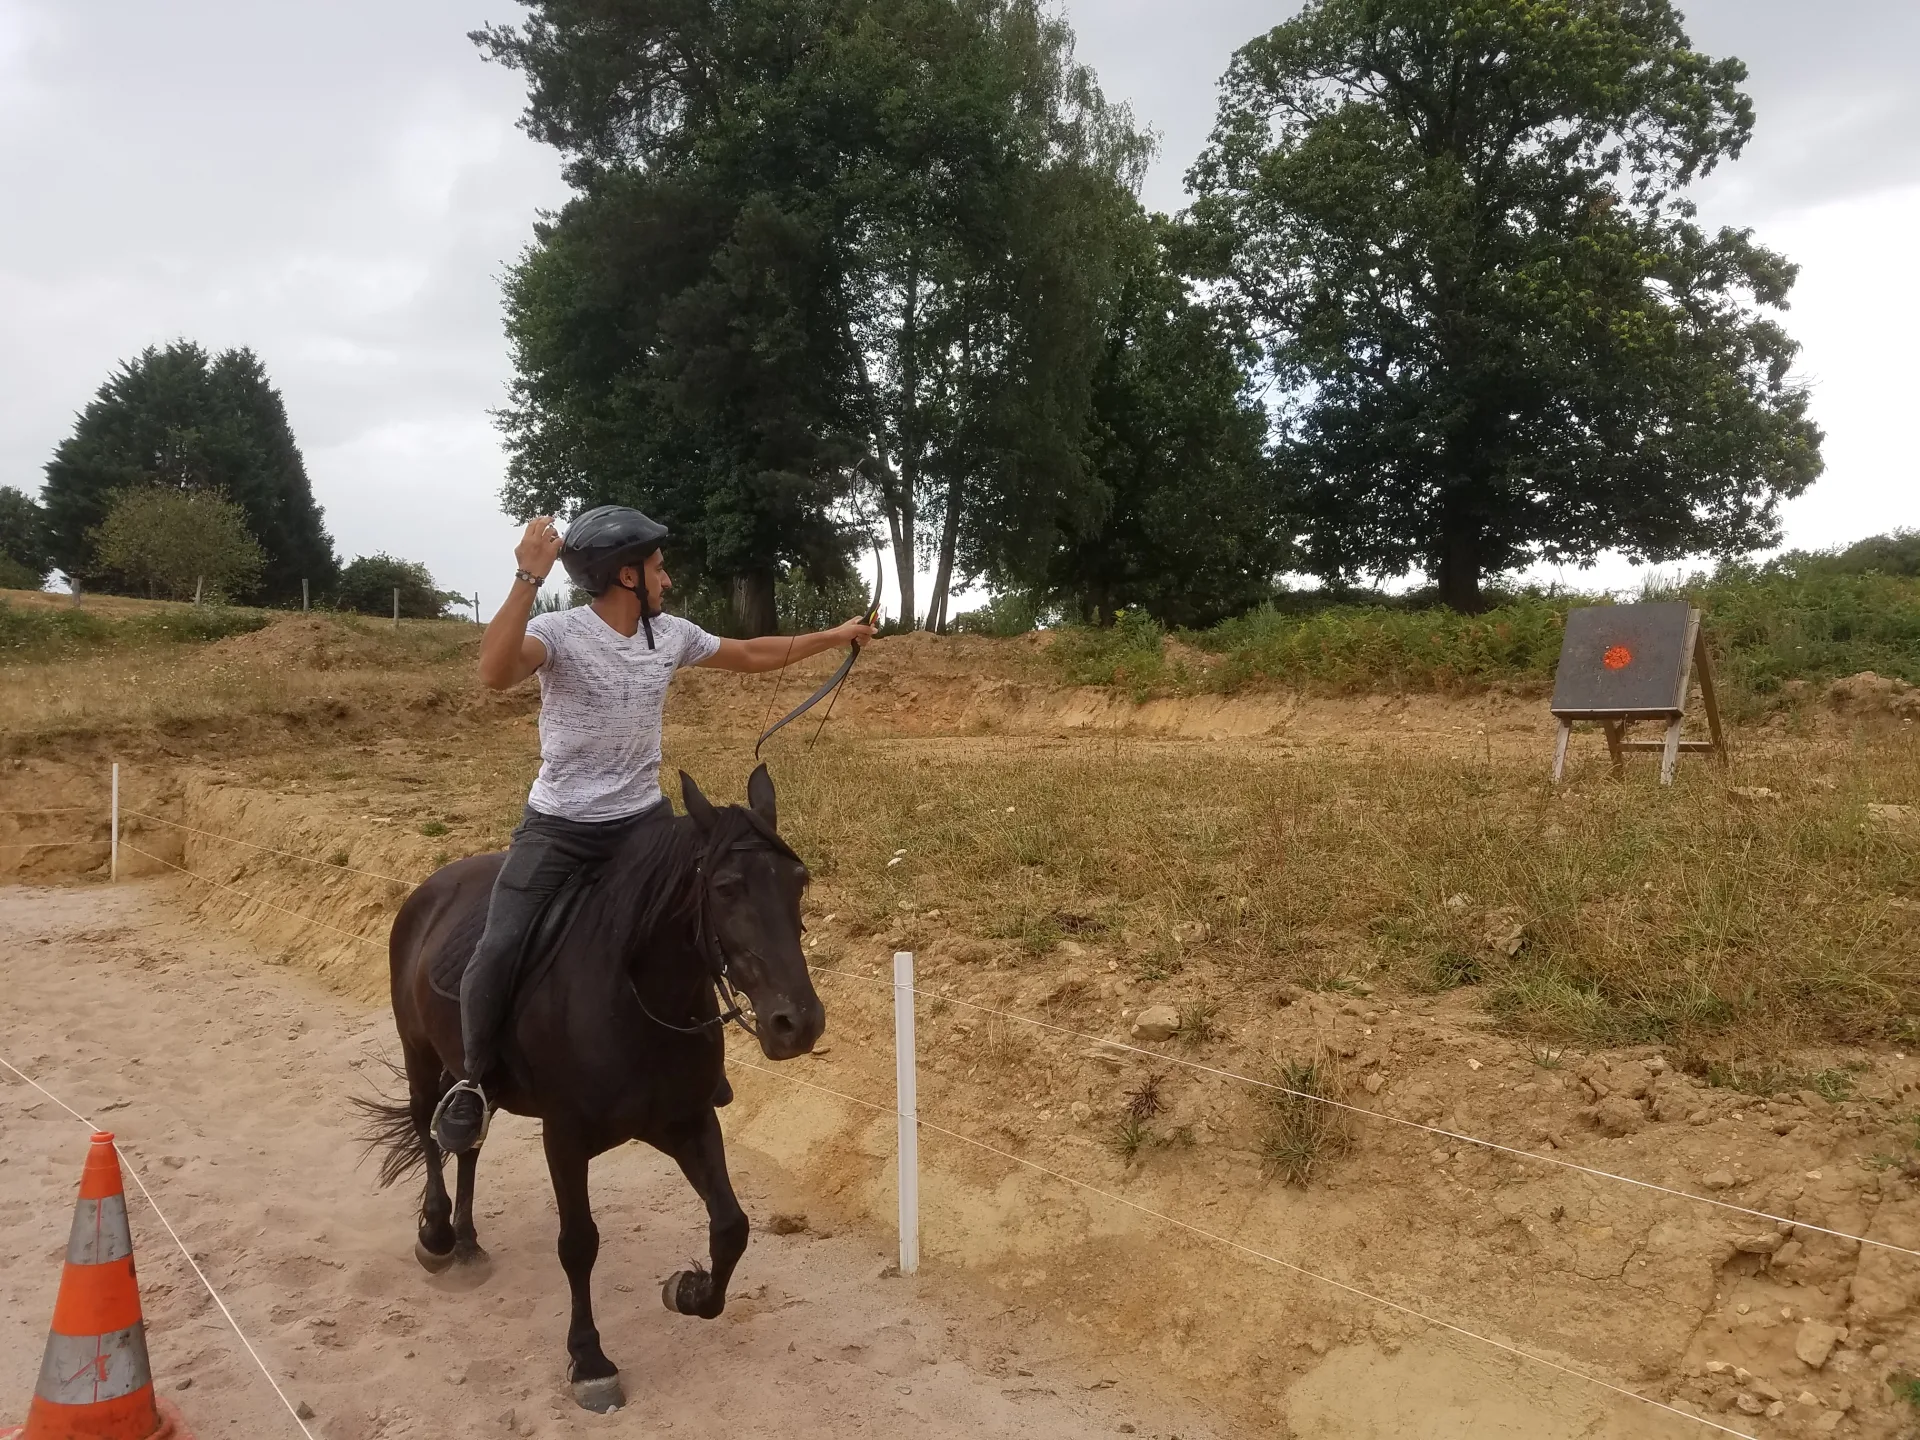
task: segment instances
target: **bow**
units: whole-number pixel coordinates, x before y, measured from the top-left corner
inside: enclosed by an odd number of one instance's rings
[[[833,674],[799,705],[764,731],[757,741],[754,754],[757,761],[761,748],[772,735],[807,711],[830,694],[837,696],[837,691],[852,669],[860,650],[858,643],[850,645],[848,654]],[[876,545],[876,580],[872,598],[864,616],[865,623],[871,625],[877,622],[885,570],[880,552]],[[821,723],[822,730],[831,713],[831,707]]]

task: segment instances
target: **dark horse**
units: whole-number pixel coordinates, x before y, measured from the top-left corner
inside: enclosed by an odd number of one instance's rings
[[[772,1061],[807,1053],[824,1030],[825,1015],[802,956],[800,902],[809,872],[777,832],[774,787],[763,765],[748,780],[748,806],[714,807],[683,772],[685,815],[642,826],[606,865],[548,956],[530,949],[491,1101],[513,1113],[538,1117],[559,1214],[558,1254],[571,1290],[570,1379],[579,1404],[603,1412],[625,1402],[616,1367],[602,1351],[591,1308],[590,1281],[600,1239],[589,1208],[588,1173],[592,1158],[628,1140],[643,1140],[675,1160],[708,1208],[711,1268],[676,1272],[663,1285],[667,1309],[712,1320],[722,1312],[728,1281],[747,1244],[749,1223],[731,1188],[715,1106],[731,1097],[724,1078],[724,1021],[740,1013],[734,990],[744,991],[761,1050]],[[436,1103],[462,1065],[459,1003],[446,997],[478,939],[502,854],[464,858],[435,872],[403,905],[390,933],[391,993],[410,1095],[407,1105],[376,1106],[378,1139],[387,1149],[381,1182],[390,1183],[418,1165],[427,1173],[415,1255],[430,1272],[482,1257],[472,1212],[477,1151],[458,1156],[457,1202],[450,1202],[429,1125]]]

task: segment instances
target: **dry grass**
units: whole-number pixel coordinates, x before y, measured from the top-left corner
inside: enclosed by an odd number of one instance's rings
[[[1662,791],[1648,762],[1617,782],[1591,761],[1558,790],[1545,779],[1546,755],[1471,763],[1420,754],[1346,758],[1292,755],[1258,743],[1020,742],[946,749],[850,737],[778,764],[784,825],[840,905],[885,926],[906,907],[938,908],[962,931],[1015,938],[1031,964],[1068,934],[1097,944],[1139,973],[1175,973],[1183,962],[1175,925],[1205,922],[1208,954],[1242,985],[1284,981],[1322,987],[1352,976],[1387,976],[1412,989],[1474,983],[1493,1012],[1539,1037],[1599,1043],[1694,1042],[1752,1026],[1798,1041],[1900,1038],[1920,1003],[1920,884],[1915,833],[1873,816],[1869,804],[1920,802],[1920,747],[1906,727],[1832,739],[1782,739],[1744,750],[1732,772],[1689,761],[1674,788]],[[746,766],[730,743],[679,760],[718,777]],[[1732,786],[1767,786],[1778,797],[1757,803],[1734,794]]]
[[[1284,982],[1322,988],[1390,980],[1402,988],[1474,987],[1489,1010],[1548,1045],[1666,1041],[1722,1056],[1728,1036],[1760,1044],[1919,1039],[1909,1018],[1920,1012],[1920,832],[1868,807],[1920,804],[1920,743],[1913,725],[1739,733],[1732,770],[1689,759],[1668,791],[1645,759],[1615,782],[1589,739],[1565,787],[1548,784],[1545,748],[1487,749],[1470,761],[1405,742],[1387,725],[1355,736],[1376,752],[1256,742],[1024,737],[895,739],[862,735],[845,706],[822,744],[774,752],[783,825],[858,934],[1000,936],[1016,971],[1056,970],[1063,945],[1091,948],[1127,976],[1173,983],[1193,964],[1240,993]],[[68,747],[75,736],[162,734],[166,753],[226,763],[244,750],[250,782],[344,795],[417,828],[447,825],[463,849],[496,844],[517,814],[534,760],[530,694],[479,700],[466,653],[476,628],[455,624],[386,627],[298,620],[223,641],[7,668],[0,689],[0,748]],[[685,764],[715,796],[740,796],[763,691],[708,688],[695,720],[670,723],[668,769]],[[1183,1014],[1185,1040],[1208,1043],[1214,1011]],[[1204,1008],[1223,992],[1199,985],[1182,1003]],[[991,1033],[989,1047],[1018,1047],[1025,1037]],[[1020,665],[1034,662],[1025,642],[1005,642]],[[993,642],[969,641],[985,666]]]
[[[208,643],[154,643],[118,633],[124,628],[153,622],[154,615],[143,609],[111,614],[104,639],[74,657],[0,666],[0,740],[14,747],[121,731],[175,732],[276,718],[323,724],[360,712],[404,713],[424,700],[442,702],[475,690],[468,653],[479,637],[477,627],[456,622],[418,622],[395,629],[349,617],[286,618],[268,629],[231,634]],[[177,618],[180,606],[160,614],[160,619]]]
[[[1344,1099],[1336,1071],[1326,1055],[1307,1060],[1289,1060],[1282,1065],[1274,1081],[1283,1088],[1272,1095],[1269,1117],[1260,1137],[1260,1154],[1267,1171],[1294,1186],[1306,1186],[1324,1166],[1348,1151],[1352,1144],[1348,1113],[1319,1101]]]

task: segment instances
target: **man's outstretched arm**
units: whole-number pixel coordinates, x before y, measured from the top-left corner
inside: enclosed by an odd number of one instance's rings
[[[759,673],[779,669],[789,663],[851,644],[862,646],[874,637],[876,629],[862,618],[855,618],[829,630],[794,636],[765,636],[750,640],[722,639],[718,651],[698,664],[705,667],[745,673]]]

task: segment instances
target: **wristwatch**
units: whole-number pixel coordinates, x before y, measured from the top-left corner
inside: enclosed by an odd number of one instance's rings
[[[538,589],[544,584],[544,577],[535,575],[523,569],[517,569],[515,573],[515,582],[523,582]]]

